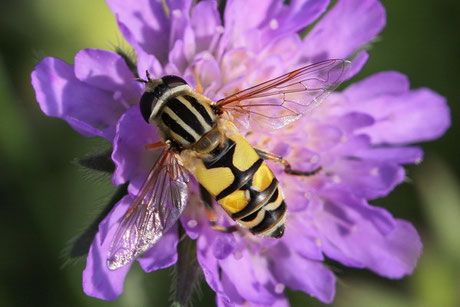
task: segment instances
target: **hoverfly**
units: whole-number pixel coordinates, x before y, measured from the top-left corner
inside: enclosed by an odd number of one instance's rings
[[[200,185],[205,205],[212,210],[212,199],[216,200],[237,224],[255,234],[278,238],[283,235],[286,215],[286,206],[281,188],[276,178],[263,159],[270,159],[283,164],[286,172],[295,175],[312,175],[318,170],[307,173],[294,170],[282,157],[252,147],[232,122],[237,121],[248,127],[255,124],[263,127],[280,128],[298,119],[316,106],[345,79],[351,62],[345,60],[333,59],[303,67],[271,80],[241,91],[215,102],[194,90],[179,76],[165,76],[159,79],[151,79],[147,71],[147,80],[139,80],[145,83],[145,91],[140,100],[140,111],[146,122],[157,127],[162,137],[162,142],[152,145],[162,151],[135,199],[123,217],[111,243],[107,260],[108,267],[114,270],[132,261],[151,247],[175,224],[187,203],[189,174],[193,175]]]

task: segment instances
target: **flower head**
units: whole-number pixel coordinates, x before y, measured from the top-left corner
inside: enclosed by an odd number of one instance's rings
[[[251,304],[256,305],[288,305],[284,292],[285,287],[306,292],[324,302],[332,302],[335,291],[334,274],[322,264],[325,256],[351,267],[366,268],[388,278],[399,278],[413,271],[422,248],[419,236],[411,223],[394,218],[386,209],[372,206],[367,201],[387,195],[405,176],[403,164],[421,162],[422,149],[409,144],[434,139],[443,134],[450,124],[449,113],[444,98],[426,88],[411,90],[407,78],[400,73],[391,71],[376,74],[349,86],[340,93],[333,93],[310,116],[302,118],[284,129],[269,131],[255,130],[247,137],[251,144],[284,157],[296,168],[306,171],[322,168],[318,174],[308,177],[287,175],[278,165],[270,164],[284,190],[288,211],[285,235],[280,239],[261,238],[243,230],[233,233],[220,233],[210,227],[197,196],[193,194],[179,222],[190,238],[197,240],[197,257],[208,284],[216,293],[219,306]],[[385,23],[385,11],[378,0],[339,0],[303,39],[297,34],[318,19],[328,8],[329,0],[298,0],[286,5],[282,1],[228,0],[222,18],[215,0],[200,1],[194,6],[191,0],[161,2],[152,0],[132,1],[106,0],[116,17],[120,30],[137,54],[137,71],[131,71],[123,57],[111,51],[88,49],[79,51],[72,66],[56,58],[44,58],[31,75],[38,102],[45,114],[66,120],[75,130],[86,136],[101,136],[113,143],[112,159],[117,166],[112,178],[115,185],[129,182],[129,194],[122,198],[100,224],[98,232],[91,246],[83,276],[83,289],[88,295],[109,300],[116,299],[123,289],[123,282],[131,264],[111,272],[106,265],[108,249],[121,218],[137,193],[155,158],[143,147],[160,139],[157,130],[142,119],[138,105],[144,87],[134,80],[136,76],[144,77],[147,70],[155,77],[171,74],[181,76],[193,86],[201,84],[206,96],[215,100],[307,64],[331,58],[354,58],[349,78],[360,71],[370,55],[360,49],[380,32]],[[147,273],[173,265],[177,260],[178,230],[175,226],[137,261]],[[231,220],[218,208],[221,223],[230,224]]]

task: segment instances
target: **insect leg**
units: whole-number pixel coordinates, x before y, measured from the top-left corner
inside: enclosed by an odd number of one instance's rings
[[[157,143],[148,144],[144,146],[146,150],[152,150],[165,147],[173,151],[178,152],[180,151],[180,147],[175,141],[171,140],[166,140],[165,142],[161,141],[155,142]]]
[[[272,153],[256,148],[254,148],[261,158],[265,160],[270,160],[283,165],[284,167],[284,171],[288,174],[300,176],[311,176],[316,174],[323,168],[319,167],[317,168],[312,171],[307,171],[309,172],[298,170],[292,169],[291,165],[290,164],[287,160],[282,157]]]
[[[155,149],[166,146],[166,144],[164,142],[160,141],[155,143],[145,145],[145,149],[149,150],[154,149]]]
[[[211,226],[214,230],[229,233],[239,230],[238,229],[236,225],[232,226],[222,226],[217,224],[217,219],[212,203],[212,197],[206,189],[200,184],[200,192],[201,198],[205,206],[207,216],[209,220]]]

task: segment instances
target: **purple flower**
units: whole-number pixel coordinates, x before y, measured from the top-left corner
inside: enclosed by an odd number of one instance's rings
[[[421,162],[423,153],[421,148],[409,144],[439,138],[450,125],[449,110],[443,97],[427,88],[411,90],[407,78],[400,73],[388,71],[376,74],[349,86],[343,92],[331,94],[314,113],[283,129],[268,132],[254,130],[248,138],[251,144],[285,157],[296,168],[307,171],[322,167],[321,173],[309,177],[286,175],[278,165],[270,164],[284,190],[289,211],[284,237],[278,240],[254,236],[244,230],[234,233],[219,233],[210,227],[196,195],[192,193],[191,199],[180,220],[189,237],[197,240],[197,258],[208,284],[216,293],[218,306],[244,305],[289,305],[283,291],[286,287],[306,292],[324,302],[332,302],[335,291],[334,274],[322,264],[325,256],[351,267],[366,268],[386,277],[399,278],[412,272],[422,249],[420,239],[412,224],[396,218],[384,209],[370,205],[367,201],[387,195],[405,176],[403,164]],[[195,87],[198,77],[206,96],[215,100],[307,64],[331,58],[354,58],[350,77],[360,71],[370,55],[365,51],[358,51],[381,31],[385,23],[385,11],[378,0],[339,0],[303,39],[297,33],[317,20],[327,9],[329,0],[299,0],[283,6],[283,1],[228,0],[222,20],[215,1],[201,1],[192,7],[192,0],[167,1],[167,10],[160,1],[148,0],[135,1],[107,0],[122,33],[137,54],[137,74],[144,78],[146,69],[155,77],[170,74],[180,75]],[[83,288],[87,295],[108,300],[115,300],[123,289],[124,279],[131,265],[110,272],[106,264],[108,249],[118,224],[140,187],[155,158],[143,146],[160,140],[157,130],[143,121],[138,105],[143,88],[121,55],[110,51],[87,49],[76,54],[74,66],[55,58],[43,58],[32,74],[32,83],[44,114],[66,120],[75,130],[86,136],[102,136],[113,143],[112,159],[117,166],[112,179],[115,186],[129,181],[129,194],[120,201],[99,225],[99,230],[91,246],[83,276]],[[174,227],[138,261],[146,273],[173,265],[177,261],[178,229]],[[218,212],[222,223],[233,223],[219,207]]]

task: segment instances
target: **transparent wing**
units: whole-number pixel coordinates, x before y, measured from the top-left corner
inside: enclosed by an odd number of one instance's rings
[[[139,193],[124,216],[116,231],[110,247],[107,262],[109,269],[113,270],[121,267],[131,262],[137,257],[154,245],[162,236],[166,232],[174,225],[186,205],[188,193],[187,188],[189,177],[187,170],[179,163],[174,154],[167,149],[169,148],[163,148],[159,158],[151,170]]]
[[[247,127],[254,123],[260,126],[275,129],[281,128],[298,119],[303,115],[311,111],[321,103],[327,95],[335,89],[346,78],[351,62],[340,59],[331,59],[306,66],[276,78],[231,95],[216,102],[217,106],[228,112],[233,116],[235,120]]]

